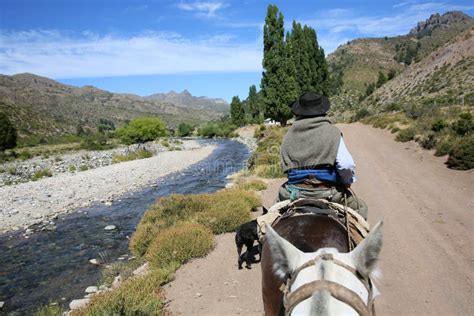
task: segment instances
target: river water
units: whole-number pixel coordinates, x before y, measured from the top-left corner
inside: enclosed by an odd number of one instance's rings
[[[211,155],[202,161],[182,171],[157,179],[157,186],[146,188],[138,192],[126,194],[109,207],[99,204],[77,210],[71,214],[60,216],[57,221],[55,231],[39,231],[25,239],[21,232],[11,233],[0,235],[0,301],[4,301],[5,305],[0,311],[0,315],[30,315],[38,306],[54,302],[67,306],[72,299],[83,298],[86,286],[96,285],[100,277],[100,268],[87,262],[93,258],[101,258],[114,263],[121,255],[128,254],[128,238],[132,235],[144,212],[158,198],[175,193],[186,194],[213,192],[224,187],[227,183],[226,176],[244,168],[249,155],[248,147],[238,142],[230,140],[207,141],[218,145]],[[103,230],[106,225],[116,225],[118,229],[111,231]]]

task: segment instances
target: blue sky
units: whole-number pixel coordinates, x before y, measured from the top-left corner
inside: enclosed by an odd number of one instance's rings
[[[28,72],[52,78],[65,83],[80,86],[89,84],[114,92],[123,92],[147,95],[158,92],[189,90],[192,94],[223,98],[228,101],[235,95],[246,98],[250,84],[259,86],[262,54],[262,29],[268,3],[277,4],[285,19],[285,26],[290,27],[293,19],[316,28],[320,45],[329,53],[348,40],[363,37],[391,36],[405,34],[419,21],[424,20],[433,13],[460,10],[472,16],[474,12],[474,3],[470,1],[338,1],[287,1],[185,0],[181,1],[89,0],[0,0],[0,74],[10,74]]]

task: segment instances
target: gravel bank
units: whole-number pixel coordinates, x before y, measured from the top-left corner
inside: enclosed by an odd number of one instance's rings
[[[51,178],[45,178],[35,182],[22,183],[17,185],[0,187],[0,233],[13,230],[24,229],[31,225],[42,222],[54,227],[54,223],[49,222],[59,214],[69,212],[79,207],[85,207],[94,202],[100,202],[109,205],[120,195],[150,185],[162,176],[185,168],[205,158],[214,150],[215,146],[207,146],[199,148],[195,146],[187,146],[188,150],[179,151],[163,152],[151,158],[132,161],[116,164],[72,174],[64,173]]]

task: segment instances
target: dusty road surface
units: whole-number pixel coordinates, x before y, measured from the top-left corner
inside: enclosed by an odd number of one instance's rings
[[[356,160],[359,180],[353,189],[369,204],[369,221],[372,225],[384,218],[384,242],[380,265],[383,275],[377,284],[382,294],[376,301],[376,308],[379,315],[474,315],[474,297],[473,293],[474,275],[474,218],[474,171],[451,171],[443,165],[445,158],[434,158],[431,153],[421,150],[413,143],[396,143],[389,132],[358,124],[339,125],[344,134],[346,144]],[[208,257],[191,262],[177,272],[175,281],[166,287],[169,309],[173,313],[185,315],[262,315],[260,268],[257,262],[251,270],[238,270],[236,264],[236,252],[232,233],[216,237],[217,247]],[[281,180],[274,180],[263,196],[264,205],[270,205]]]

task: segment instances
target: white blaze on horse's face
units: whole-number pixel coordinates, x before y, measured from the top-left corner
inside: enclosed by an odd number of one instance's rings
[[[324,253],[332,253],[334,258],[345,263],[354,268],[364,277],[374,277],[376,265],[382,244],[382,229],[383,223],[379,222],[371,231],[367,237],[350,253],[340,253],[334,248],[323,248],[313,253],[303,253],[286,240],[278,235],[271,227],[267,226],[266,242],[268,242],[274,263],[273,269],[276,274],[283,278],[293,273],[298,267]],[[306,283],[318,280],[327,280],[335,282],[357,293],[367,305],[368,291],[361,281],[352,273],[348,270],[335,264],[329,260],[318,260],[316,264],[303,269],[297,276],[290,290],[291,293]],[[328,291],[323,290],[314,293],[312,297],[301,302],[292,310],[292,315],[359,315],[352,307],[332,297]],[[374,288],[374,297],[379,292]]]

